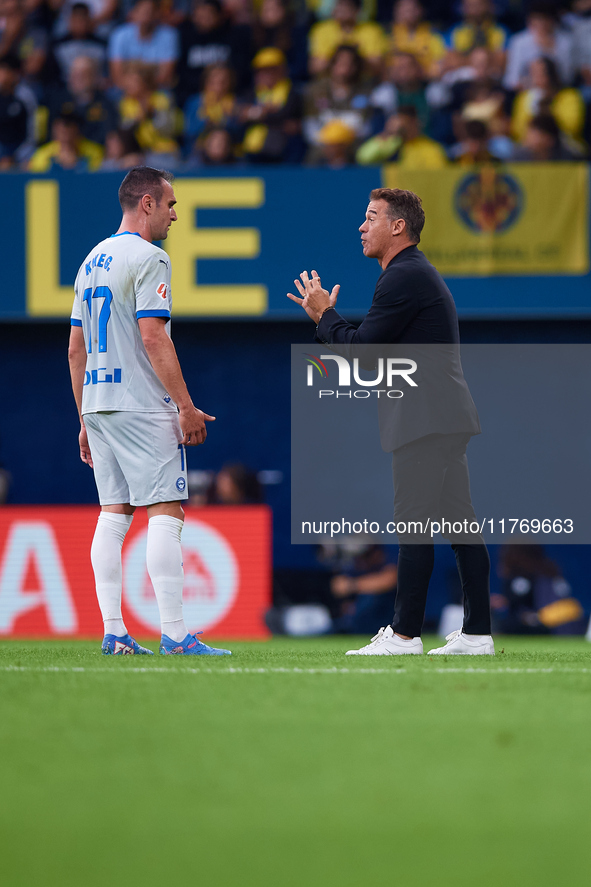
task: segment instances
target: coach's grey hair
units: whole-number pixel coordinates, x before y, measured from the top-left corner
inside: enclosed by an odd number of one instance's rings
[[[136,209],[143,196],[150,194],[158,204],[161,200],[163,191],[162,181],[172,183],[174,176],[170,171],[143,166],[139,166],[130,169],[120,186],[118,193],[119,201],[123,211]]]
[[[378,188],[371,191],[370,200],[383,200],[389,204],[389,215],[392,220],[403,219],[406,224],[406,230],[409,237],[416,245],[420,242],[420,236],[425,223],[425,216],[420,197],[411,191],[399,189]]]

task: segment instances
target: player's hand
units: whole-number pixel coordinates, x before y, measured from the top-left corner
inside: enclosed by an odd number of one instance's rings
[[[207,432],[205,423],[209,421],[215,421],[216,418],[192,406],[186,410],[180,410],[179,415],[180,426],[183,434],[182,444],[188,446],[194,446],[202,444],[205,440],[207,436]]]
[[[79,436],[80,458],[86,464],[93,468],[93,462],[89,445],[86,428],[82,424]]]
[[[286,294],[291,300],[302,306],[308,315],[314,322],[318,323],[323,313],[327,308],[335,306],[340,288],[340,285],[335,285],[330,293],[321,287],[321,280],[317,272],[313,270],[310,278],[306,270],[300,274],[301,282],[296,279],[294,282],[301,296],[301,299],[290,293]]]

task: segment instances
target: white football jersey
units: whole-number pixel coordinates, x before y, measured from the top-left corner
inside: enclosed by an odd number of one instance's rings
[[[178,410],[151,365],[140,334],[138,319],[144,317],[167,317],[166,328],[170,336],[171,292],[171,272],[170,259],[164,251],[136,234],[125,232],[103,240],[88,255],[80,268],[75,281],[75,296],[71,319],[71,325],[82,326],[87,349],[87,359],[81,413],[109,411],[143,411],[154,412]]]

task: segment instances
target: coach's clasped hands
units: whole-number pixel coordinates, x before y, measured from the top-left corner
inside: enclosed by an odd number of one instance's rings
[[[294,280],[295,285],[302,299],[290,293],[286,294],[291,300],[302,306],[308,315],[317,324],[325,310],[335,306],[341,285],[335,285],[330,293],[321,287],[321,279],[316,271],[312,270],[310,278],[307,271],[303,271],[300,275],[301,281]]]

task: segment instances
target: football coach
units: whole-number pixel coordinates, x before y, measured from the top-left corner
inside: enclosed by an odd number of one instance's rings
[[[330,293],[322,288],[320,275],[304,271],[295,282],[301,298],[289,293],[288,297],[302,306],[316,325],[316,340],[330,346],[385,345],[423,346],[423,355],[433,346],[448,355],[446,372],[431,373],[431,380],[446,378],[445,409],[437,408],[433,396],[429,408],[399,414],[384,432],[380,415],[382,445],[393,452],[394,516],[398,524],[420,521],[423,526],[442,517],[472,523],[477,520],[471,503],[466,448],[471,437],[481,432],[478,415],[462,373],[459,357],[459,327],[454,300],[442,277],[417,247],[425,220],[420,198],[409,190],[380,188],[372,191],[363,224],[359,228],[364,256],[377,259],[382,269],[369,311],[358,329],[346,321],[335,309],[340,285],[336,285]],[[434,562],[434,545],[428,533],[418,535],[399,534],[398,584],[393,623],[381,629],[368,645],[349,654],[374,655],[422,654],[421,636],[428,588]],[[495,655],[490,620],[490,560],[481,533],[455,536],[449,531],[443,533],[452,543],[464,597],[464,627],[448,636],[446,645],[429,652],[439,654]]]

